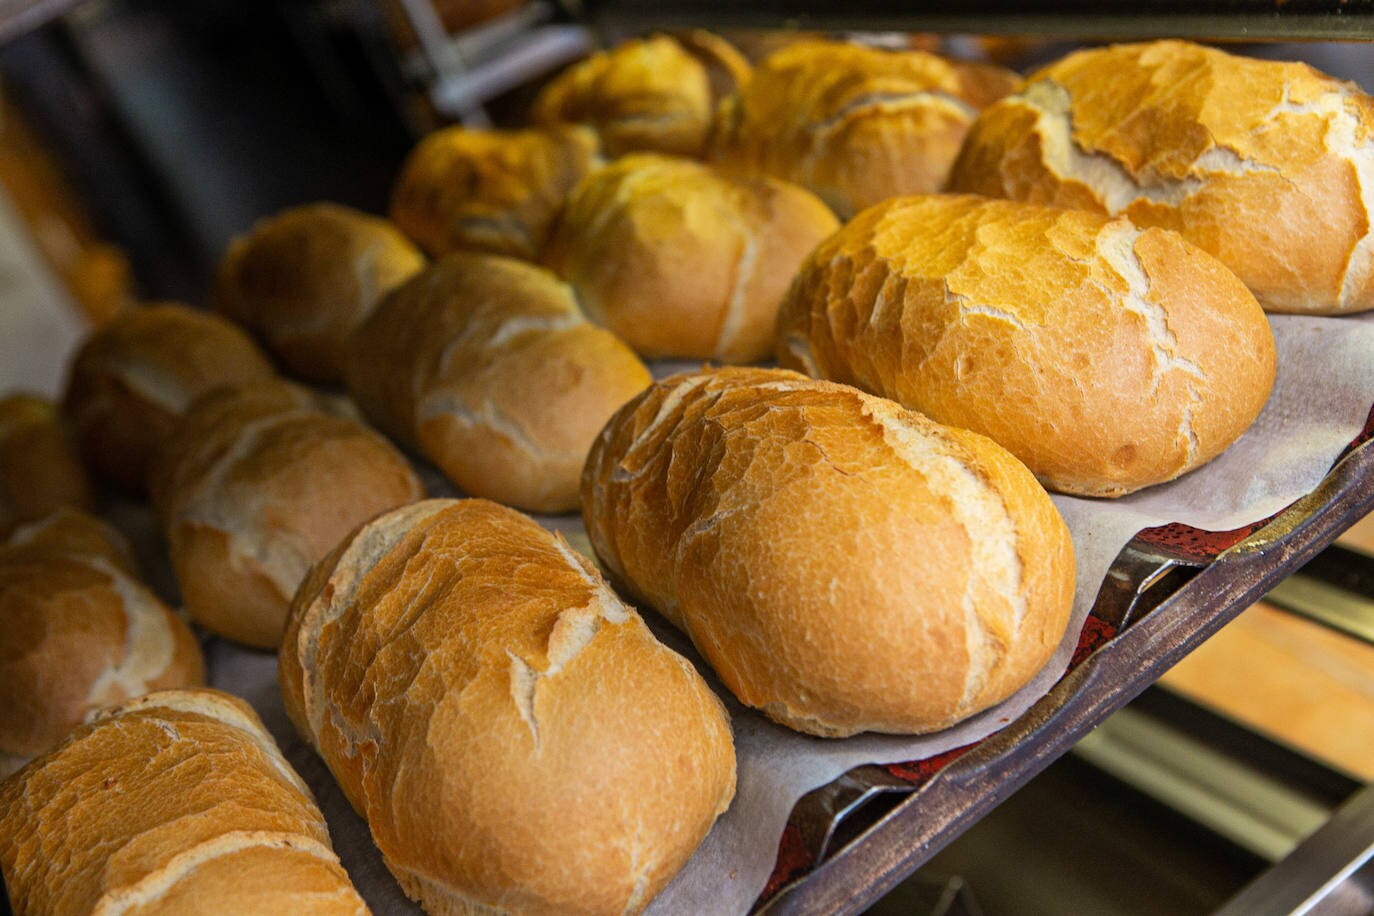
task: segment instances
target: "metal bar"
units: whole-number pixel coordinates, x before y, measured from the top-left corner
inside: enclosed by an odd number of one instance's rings
[[[1319,579],[1296,573],[1278,585],[1266,595],[1266,601],[1282,609],[1374,646],[1374,598],[1353,593]]]

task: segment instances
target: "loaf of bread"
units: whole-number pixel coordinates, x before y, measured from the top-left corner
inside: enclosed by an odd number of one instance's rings
[[[518,513],[483,500],[430,500],[399,509],[362,527],[315,567],[297,595],[280,656],[281,690],[291,719],[329,765],[405,892],[431,913],[636,913],[643,909],[692,853],[733,797],[735,775],[730,726],[722,705],[689,662],[657,641],[642,621],[562,539]]]
[[[580,471],[594,437],[614,410],[650,383],[648,369],[620,339],[588,322],[578,308],[571,289],[546,270],[516,260],[486,255],[454,254],[440,260],[389,296],[354,335],[347,372],[348,387],[365,414],[390,435],[418,449],[465,492],[539,512],[564,512],[577,508]]]
[[[844,220],[867,206],[897,195],[933,192],[942,188],[965,134],[981,108],[1020,85],[1014,73],[992,66],[955,63],[922,51],[889,51],[834,42],[808,41],[787,46],[762,61],[738,93],[724,100],[718,109],[709,158],[735,174],[767,174],[801,184],[820,196]]]
[[[1137,225],[1171,228],[1233,269],[1269,311],[1321,314],[1374,309],[1374,98],[1304,64],[1255,60],[1177,40],[1097,48],[1075,53],[1035,74],[1022,91],[987,109],[971,133],[950,180],[955,190],[1124,215]]]
[[[195,402],[176,429],[156,467],[153,499],[168,540],[171,560],[186,608],[196,622],[219,635],[259,648],[275,649],[281,639],[291,598],[310,567],[358,525],[380,513],[424,497],[423,487],[404,457],[381,436],[352,419],[331,415],[307,392],[283,381],[269,380],[219,388]]]
[[[80,348],[71,368],[62,408],[84,462],[109,481],[130,491],[142,491],[150,464],[178,418],[194,398],[218,385],[275,375],[270,362],[244,331],[222,317],[177,304],[158,304],[126,309],[91,335]]]
[[[866,211],[816,249],[801,270],[780,315],[779,363],[889,397],[938,421],[985,434],[1016,455],[1051,489],[1087,496],[1117,496],[1176,477],[1216,457],[1251,425],[1267,399],[1275,376],[1275,343],[1265,316],[1245,286],[1222,264],[1168,229],[1137,229],[1124,218],[967,196],[946,195],[895,199]]]
[[[251,331],[289,373],[314,381],[332,383],[341,381],[343,353],[348,336],[385,294],[425,266],[425,258],[401,232],[389,222],[340,205],[319,203],[289,209],[257,223],[248,233],[234,240],[220,265],[214,297],[215,309]]]
[[[92,711],[156,689],[199,685],[205,672],[199,646],[187,626],[115,560],[127,561],[128,544],[98,521],[67,509],[50,523],[22,530],[0,549],[0,625],[4,648],[0,653],[0,777],[8,774],[32,756],[48,751]]]
[[[1065,633],[1074,590],[1074,554],[1066,525],[1028,470],[1003,449],[978,434],[937,424],[890,401],[783,370],[731,368],[678,375],[658,383],[617,412],[590,453],[583,482],[583,512],[588,536],[610,577],[627,595],[656,609],[686,633],[741,702],[794,729],[821,736],[847,736],[858,732],[921,733],[945,728],[1008,697],[1043,666]]]
[[[55,405],[45,398],[26,394],[13,394],[0,399],[0,538],[5,537],[19,525],[40,519],[63,507],[89,509],[93,503],[91,484],[71,445]]]
[[[584,127],[563,126],[540,130],[496,131],[452,127],[433,133],[420,142],[404,165],[393,194],[390,215],[396,225],[433,257],[455,250],[487,252],[532,260],[537,257],[568,191],[600,162],[595,133]]]
[[[704,358],[728,362],[750,362],[766,358],[773,350],[778,307],[790,281],[805,256],[840,224],[818,198],[796,185],[769,178],[734,179],[696,161],[652,155],[632,155],[588,176],[574,189],[544,254],[544,262],[576,289],[579,302],[593,321],[610,329],[646,357]]]
[[[204,689],[160,691],[110,710],[73,732],[59,747],[0,785],[0,865],[16,914],[138,914],[142,916],[206,913],[240,916],[359,916],[368,913],[330,846],[325,823],[310,794],[247,704],[225,694]]]

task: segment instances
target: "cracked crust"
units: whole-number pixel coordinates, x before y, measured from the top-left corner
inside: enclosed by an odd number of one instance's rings
[[[1137,226],[1171,228],[1230,267],[1269,311],[1322,314],[1358,312],[1374,308],[1374,100],[1353,85],[1333,79],[1304,64],[1255,60],[1177,40],[1098,48],[1073,54],[1033,75],[1024,91],[987,108],[974,126],[951,176],[950,189],[1128,216]]]
[[[940,426],[891,402],[788,371],[739,368],[683,374],[660,382],[618,412],[591,453],[583,480],[584,522],[597,556],[636,600],[653,606],[686,632],[739,700],[800,731],[828,737],[871,731],[909,734],[940,730],[1007,697],[1038,671],[1063,635],[1073,595],[1074,559],[1067,529],[1044,491],[1013,457],[982,436]]]
[[[1049,488],[1080,495],[1115,496],[1174,478],[1216,457],[1251,425],[1268,398],[1275,374],[1275,346],[1269,326],[1253,296],[1224,266],[1168,229],[1137,229],[1124,219],[970,196],[945,195],[896,199],[866,211],[818,248],[800,271],[780,314],[779,363],[884,395],[944,423],[987,435],[1021,459]]]
[[[281,688],[289,716],[329,765],[406,892],[433,913],[621,913],[641,910],[684,863],[734,796],[734,757],[728,720],[721,704],[687,661],[657,642],[642,621],[562,540],[514,511],[483,500],[429,500],[388,514],[361,528],[315,569],[297,596],[280,659]]]

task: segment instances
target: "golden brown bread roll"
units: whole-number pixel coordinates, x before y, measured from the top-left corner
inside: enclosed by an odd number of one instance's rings
[[[121,913],[155,916],[208,912],[236,916],[357,916],[368,913],[330,846],[325,823],[308,790],[283,757],[253,711],[240,700],[213,690],[166,690],[127,703],[76,729],[60,746],[0,785],[0,864],[16,914]]]
[[[57,552],[96,558],[135,578],[140,574],[132,546],[124,535],[104,521],[79,510],[63,507],[43,518],[17,528],[0,547],[0,557],[8,559],[22,554],[45,554]]]
[[[200,649],[188,627],[128,572],[111,561],[128,551],[127,542],[95,520],[67,509],[60,518],[38,529],[23,529],[0,549],[0,625],[5,650],[0,651],[0,776],[6,775],[31,756],[47,751],[92,711],[156,689],[200,685],[205,674]]]
[[[673,34],[673,39],[705,68],[712,101],[712,117],[716,103],[736,91],[750,75],[752,68],[748,60],[731,42],[712,32],[702,29],[692,29]]]
[[[1116,496],[1171,479],[1213,459],[1250,426],[1267,399],[1276,372],[1273,332],[1253,296],[1224,265],[1167,229],[1138,229],[1124,219],[970,196],[947,195],[896,199],[869,209],[817,248],[799,273],[780,315],[779,363],[892,398],[941,422],[987,435],[1018,457],[1051,489],[1089,496]]]
[[[93,504],[91,484],[69,441],[55,404],[45,398],[26,394],[13,394],[0,399],[0,539],[10,533],[16,526],[43,518],[63,506],[88,510]]]
[[[197,396],[221,384],[274,376],[274,368],[246,333],[222,317],[178,304],[154,304],[124,310],[86,339],[72,363],[62,409],[85,463],[103,477],[127,490],[142,491],[149,466],[178,418]]]
[[[1125,215],[1138,225],[1171,228],[1230,267],[1249,286],[1266,310],[1322,314],[1374,309],[1374,98],[1302,64],[1249,59],[1178,40],[1080,51],[1036,73],[1021,92],[987,109],[971,133],[949,184],[955,190]]]
[[[939,425],[886,399],[782,370],[734,368],[683,374],[661,381],[616,413],[591,451],[583,483],[583,515],[590,541],[614,582],[685,631],[737,698],[779,722],[812,735],[843,736],[859,732],[922,733],[945,728],[1008,697],[1043,666],[1064,634],[1074,591],[1074,557],[1067,527],[1029,471],[998,445],[976,434]]]
[[[417,448],[464,491],[537,512],[562,512],[577,508],[580,471],[593,438],[615,409],[651,382],[648,370],[620,339],[588,322],[578,309],[571,289],[546,270],[516,260],[486,255],[454,254],[438,261],[386,299],[354,336],[347,374],[348,387],[365,414],[390,435]]]
[[[457,250],[480,251],[528,259],[536,258],[568,191],[599,164],[596,135],[588,128],[563,126],[540,130],[496,131],[451,127],[431,134],[420,142],[404,164],[393,194],[390,215],[396,225],[433,257]]]
[[[385,294],[425,266],[425,258],[403,234],[388,221],[336,204],[320,203],[287,209],[254,225],[248,233],[234,239],[220,265],[214,300],[215,309],[253,332],[288,372],[312,381],[337,382],[342,378],[342,360],[347,337]]]
[[[357,525],[382,512],[424,497],[423,487],[405,459],[386,439],[352,419],[327,414],[308,392],[276,379],[217,389],[192,404],[169,441],[156,469],[155,505],[168,540],[172,564],[186,608],[196,622],[218,634],[252,646],[274,650],[281,639],[291,598],[310,567]]]
[[[315,568],[297,595],[280,656],[281,690],[291,719],[325,759],[353,806],[367,818],[374,841],[405,892],[432,913],[632,913],[641,911],[691,854],[732,799],[735,779],[730,727],[724,709],[689,662],[657,641],[642,621],[565,542],[522,515],[482,500],[431,500],[402,508],[365,525]]]
[[[730,363],[765,359],[773,349],[778,306],[796,269],[814,246],[838,227],[838,220],[818,198],[798,186],[770,178],[734,179],[698,162],[652,155],[632,155],[588,176],[573,191],[542,260],[576,289],[579,302],[592,320],[610,329],[646,357],[708,358]]]
[[[953,62],[922,51],[888,51],[834,42],[808,41],[787,46],[762,61],[737,94],[724,100],[718,110],[709,157],[734,174],[769,174],[805,186],[822,198],[843,219],[888,197],[939,190],[979,109],[1018,86],[1016,74],[994,67]]]

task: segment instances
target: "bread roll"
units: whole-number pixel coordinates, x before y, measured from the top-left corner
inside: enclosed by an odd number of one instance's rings
[[[178,304],[158,304],[126,309],[93,333],[82,345],[72,364],[62,410],[73,431],[78,449],[86,464],[103,477],[127,490],[142,491],[149,466],[178,418],[194,398],[220,384],[273,376],[272,366],[246,333],[221,317]]]
[[[1374,100],[1352,84],[1337,81],[1303,64],[1253,60],[1179,40],[1079,51],[1037,73],[1022,92],[988,108],[975,127],[951,177],[952,189],[1124,215],[1137,225],[1174,229],[1233,269],[1269,311],[1322,314],[1374,309]]]
[[[712,32],[702,29],[691,29],[673,34],[675,41],[704,67],[712,100],[712,116],[719,101],[738,90],[753,70],[748,60],[731,42]]]
[[[63,507],[43,518],[16,529],[0,547],[0,557],[11,558],[21,553],[30,554],[65,553],[100,559],[136,579],[140,575],[132,546],[124,535],[104,521],[79,510]]]
[[[341,381],[343,353],[348,336],[386,293],[424,267],[425,258],[403,234],[389,222],[336,204],[320,203],[289,209],[257,223],[249,233],[235,238],[220,265],[214,300],[216,310],[251,330],[289,373],[314,381],[335,382]]]
[[[584,179],[572,193],[544,255],[544,262],[571,283],[590,319],[614,332],[645,357],[708,358],[731,363],[765,359],[773,349],[778,306],[795,271],[809,251],[840,224],[822,202],[804,189],[775,179],[734,179],[698,162],[650,155],[635,155],[624,158]]]
[[[199,685],[205,676],[200,650],[188,627],[136,579],[108,559],[125,551],[128,544],[93,520],[69,512],[34,538],[13,540],[0,549],[0,625],[5,650],[0,651],[0,777],[10,772],[32,756],[47,751],[92,711],[156,689]]]
[[[681,867],[732,799],[735,779],[731,732],[724,709],[689,662],[658,642],[640,619],[563,540],[513,511],[482,500],[431,500],[397,510],[362,527],[314,569],[296,597],[280,658],[281,689],[290,717],[329,765],[406,893],[431,913],[638,913]]]
[[[596,134],[584,127],[559,127],[542,130],[496,131],[450,127],[427,136],[414,150],[404,165],[393,194],[390,215],[396,225],[433,257],[457,250],[480,251],[528,259],[536,258],[568,191],[599,163]]]
[[[26,394],[14,394],[0,399],[0,539],[10,533],[16,526],[42,518],[63,506],[88,510],[93,504],[91,485],[84,469],[75,455],[54,404],[45,398]]]
[[[779,363],[892,398],[937,420],[984,434],[1014,453],[1051,489],[1087,496],[1117,496],[1177,477],[1217,456],[1250,426],[1267,400],[1276,372],[1273,334],[1253,296],[1223,265],[1170,230],[1136,228],[1123,218],[952,194],[899,199],[871,208],[817,248],[800,272],[780,315]]]
[[[368,913],[330,846],[325,822],[305,785],[289,766],[252,710],[240,700],[212,690],[172,690],[131,701],[73,732],[61,746],[0,785],[0,864],[16,914],[125,913],[149,916],[211,912],[228,916],[317,916]]]
[[[196,622],[215,633],[255,647],[275,650],[281,638],[291,598],[310,567],[357,525],[382,512],[424,497],[423,487],[403,456],[387,440],[355,421],[325,413],[307,392],[276,380],[219,389],[196,401],[178,426],[158,465],[155,504],[169,543],[172,564],[186,608]]]
[[[727,170],[737,174],[763,173],[801,184],[820,196],[843,219],[888,197],[939,190],[979,109],[1018,86],[1014,73],[989,66],[956,63],[922,51],[888,51],[834,42],[808,41],[787,46],[765,59],[737,94],[724,100],[718,110],[710,157]]]
[[[611,578],[636,600],[653,606],[688,635],[737,698],[776,721],[809,734],[841,737],[859,732],[920,733],[943,729],[1006,698],[1042,668],[1065,632],[1074,590],[1074,558],[1068,531],[1050,500],[1023,465],[989,439],[928,420],[887,400],[787,371],[740,368],[682,374],[660,382],[616,413],[590,453],[583,482],[583,512],[589,539]]]
[[[541,513],[576,509],[581,468],[594,437],[615,409],[651,382],[648,371],[623,342],[584,319],[569,287],[547,271],[515,260],[484,255],[454,254],[440,260],[388,297],[354,336],[347,373],[348,387],[365,414],[392,436],[417,448],[464,491]]]

